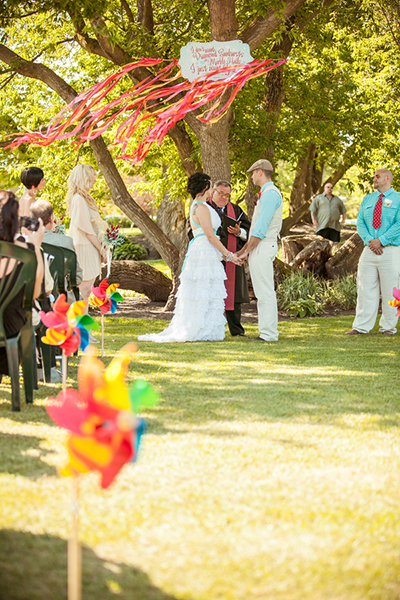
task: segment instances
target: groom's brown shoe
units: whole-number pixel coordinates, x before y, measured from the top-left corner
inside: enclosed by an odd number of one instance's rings
[[[345,335],[367,335],[362,333],[354,329],[352,329],[352,330],[345,333]]]

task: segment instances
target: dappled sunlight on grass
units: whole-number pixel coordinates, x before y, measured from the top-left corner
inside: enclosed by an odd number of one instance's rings
[[[281,338],[277,344],[256,343],[257,325],[246,326],[248,338],[230,338],[220,343],[162,344],[141,343],[129,369],[129,380],[145,377],[161,392],[160,405],[145,411],[148,427],[137,464],[125,466],[110,489],[100,492],[96,473],[84,477],[81,486],[80,533],[84,549],[84,600],[108,600],[113,597],[143,600],[326,600],[330,598],[388,600],[397,598],[400,567],[400,405],[395,391],[399,387],[398,339],[375,334],[352,340],[342,334],[351,327],[351,318],[281,322]],[[0,585],[0,597],[9,600],[62,600],[66,594],[66,539],[68,535],[70,480],[57,478],[54,468],[65,460],[64,433],[51,423],[45,410],[47,395],[56,395],[62,385],[40,386],[34,406],[22,404],[21,413],[11,413],[8,387],[6,378],[0,386],[0,501],[0,558],[6,578]],[[136,321],[108,318],[105,363],[109,363],[117,350],[140,333],[162,330],[166,322]],[[77,358],[70,359],[69,384],[76,387]]]

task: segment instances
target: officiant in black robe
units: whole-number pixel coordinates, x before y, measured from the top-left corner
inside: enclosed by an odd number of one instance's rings
[[[247,241],[249,229],[251,224],[247,216],[239,206],[230,202],[231,186],[229,182],[225,181],[217,181],[214,185],[213,194],[212,198],[209,202],[220,215],[222,220],[222,224],[221,228],[218,232],[221,241],[228,249],[234,253],[240,250]],[[241,323],[241,304],[249,302],[248,286],[244,267],[224,262],[227,278],[225,282],[228,296],[225,302],[225,312],[230,332],[232,336],[245,336],[244,328]],[[235,220],[236,224],[228,225],[228,219],[224,219],[224,214]]]

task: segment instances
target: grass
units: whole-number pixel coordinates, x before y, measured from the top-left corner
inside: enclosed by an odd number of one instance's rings
[[[378,335],[346,337],[342,334],[351,327],[351,317],[289,321],[280,324],[281,338],[277,344],[256,343],[256,325],[247,325],[248,339],[228,337],[221,343],[161,344],[142,343],[129,371],[129,378],[145,377],[161,392],[161,403],[145,415],[149,426],[137,465],[126,465],[109,491],[100,492],[95,473],[82,479],[80,532],[83,545],[83,600],[129,599],[150,600],[394,600],[400,597],[400,471],[398,338]],[[60,385],[41,386],[35,406],[23,406],[21,413],[11,413],[8,386],[0,385],[0,522],[1,600],[57,600],[66,598],[66,541],[68,534],[70,480],[57,478],[54,467],[62,462],[64,434],[50,422],[45,411],[46,397],[59,391]],[[106,317],[106,364],[118,348],[141,332],[162,330],[166,323]],[[76,358],[70,371],[70,386],[76,382]]]

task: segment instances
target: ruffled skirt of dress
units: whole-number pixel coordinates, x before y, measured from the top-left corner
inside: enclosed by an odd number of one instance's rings
[[[157,334],[147,334],[138,336],[138,340],[155,342],[159,343],[170,342],[205,341],[220,341],[224,339],[226,320],[224,314],[224,300],[227,295],[224,282],[226,278],[225,271],[221,261],[221,253],[209,242],[205,236],[200,236],[191,242],[186,257],[184,267],[180,276],[180,283],[177,293],[174,315],[167,329]]]

